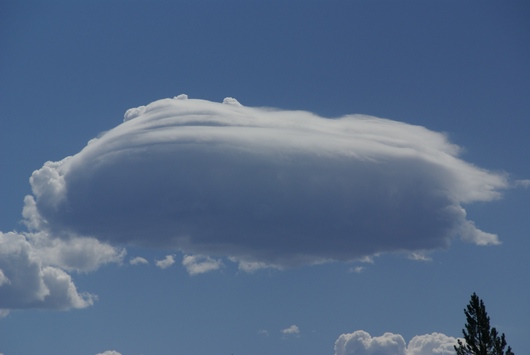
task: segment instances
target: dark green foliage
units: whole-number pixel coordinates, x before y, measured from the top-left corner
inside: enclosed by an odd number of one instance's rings
[[[513,355],[510,345],[506,351],[503,349],[507,346],[504,333],[499,337],[496,328],[490,328],[490,319],[487,314],[484,303],[475,293],[472,294],[470,302],[464,311],[467,322],[463,331],[465,343],[458,339],[458,346],[454,347],[458,355]]]

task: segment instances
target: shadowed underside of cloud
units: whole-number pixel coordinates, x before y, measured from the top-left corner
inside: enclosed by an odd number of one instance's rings
[[[360,330],[347,334],[342,334],[337,340],[335,344],[335,355],[425,355],[448,354],[455,354],[454,347],[457,343],[457,339],[440,333],[435,333],[418,336],[413,337],[407,345],[405,341],[401,335],[392,333],[386,333],[381,336],[373,337],[365,331]]]
[[[335,260],[346,261],[386,252],[412,252],[446,248],[455,236],[482,245],[498,243],[498,236],[483,232],[467,219],[462,204],[496,199],[508,184],[505,176],[482,170],[458,158],[459,148],[448,141],[446,136],[422,127],[368,116],[352,115],[336,119],[323,118],[307,112],[244,107],[231,98],[222,104],[201,100],[189,100],[182,95],[173,99],[164,99],[126,112],[124,123],[93,140],[79,153],[58,162],[48,162],[31,176],[32,196],[27,197],[24,215],[32,228],[65,240],[81,236],[94,238],[111,244],[149,246],[179,249],[186,253],[208,256],[223,256],[251,265],[293,266]]]

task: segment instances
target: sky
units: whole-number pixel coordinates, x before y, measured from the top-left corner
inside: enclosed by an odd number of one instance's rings
[[[530,328],[530,257],[530,166],[528,162],[530,122],[530,5],[524,1],[148,1],[4,1],[0,6],[0,355],[52,354],[121,355],[149,354],[318,355],[418,355],[451,354],[465,324],[464,309],[474,291],[484,300],[492,325],[502,332],[515,353],[524,353]]]

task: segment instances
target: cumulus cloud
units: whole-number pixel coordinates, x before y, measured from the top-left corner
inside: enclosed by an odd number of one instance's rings
[[[34,252],[44,264],[56,266],[64,270],[69,271],[85,272],[94,271],[103,264],[112,263],[121,263],[126,253],[124,249],[112,247],[106,243],[102,243],[96,239],[92,238],[82,237],[67,239],[51,238],[45,233],[26,233],[25,236],[31,244]]]
[[[292,325],[289,327],[281,330],[281,332],[284,336],[295,335],[295,336],[300,334],[300,331],[298,326],[296,325]]]
[[[129,260],[129,263],[132,265],[146,264],[150,263],[144,258],[139,256],[137,257],[135,257]]]
[[[45,253],[35,247],[24,235],[12,232],[4,233],[0,232],[0,268],[3,282],[0,286],[0,307],[5,312],[10,309],[29,308],[43,308],[64,310],[74,308],[84,308],[93,304],[96,298],[95,296],[87,293],[78,293],[70,275],[60,268],[52,266],[41,258]]]
[[[188,273],[192,276],[216,270],[223,266],[222,260],[216,260],[210,257],[201,255],[185,255],[182,260],[182,264],[186,269]]]
[[[30,227],[63,240],[75,238],[94,238],[105,245],[128,245],[158,247],[181,250],[186,254],[230,258],[239,262],[240,269],[250,272],[263,267],[284,267],[333,261],[350,261],[390,252],[423,252],[447,248],[456,237],[480,245],[499,244],[498,236],[480,230],[467,218],[463,204],[497,199],[510,184],[504,175],[487,171],[464,161],[459,156],[459,149],[445,135],[419,126],[364,115],[350,115],[335,119],[323,118],[308,112],[245,107],[231,97],[220,103],[191,99],[180,95],[172,99],[164,99],[126,111],[123,123],[95,139],[77,154],[57,162],[48,162],[33,173],[30,180],[33,195],[26,198],[25,217]],[[108,260],[115,258],[108,248]]]
[[[167,255],[164,259],[160,260],[155,260],[155,262],[156,266],[162,269],[165,269],[169,267],[175,263],[175,256],[173,255]]]
[[[419,336],[412,338],[407,347],[408,355],[422,355],[455,354],[454,346],[458,345],[458,338],[450,337],[444,334],[438,333],[433,333]]]
[[[122,354],[116,351],[112,350],[108,350],[106,351],[105,351],[101,353],[95,354],[98,355],[122,355]]]
[[[457,339],[440,333],[434,333],[414,337],[407,345],[402,335],[386,332],[382,336],[372,337],[369,333],[359,330],[352,333],[346,334],[342,334],[337,340],[335,344],[335,355],[426,355],[449,354],[455,354],[453,346],[457,344]]]

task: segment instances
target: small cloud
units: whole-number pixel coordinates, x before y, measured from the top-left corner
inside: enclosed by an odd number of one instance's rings
[[[116,351],[112,350],[108,350],[106,351],[105,351],[101,353],[95,354],[98,355],[122,355],[122,354]]]
[[[223,266],[222,260],[216,260],[210,257],[201,255],[185,255],[182,261],[182,265],[186,268],[187,272],[192,276],[216,270]]]
[[[374,257],[378,256],[378,254],[374,254],[376,255],[369,256],[365,256],[359,259],[359,261],[365,263],[374,264]]]
[[[188,99],[188,95],[184,94],[180,94],[180,95],[174,97],[175,100],[186,100]]]
[[[235,106],[241,107],[242,105],[234,98],[230,97],[226,97],[223,101],[223,105],[224,104]]]
[[[294,336],[298,336],[300,333],[299,327],[296,325],[291,325],[291,326],[280,331],[285,336],[289,336],[293,335]]]
[[[282,270],[282,267],[277,265],[268,264],[263,262],[251,261],[238,260],[237,258],[233,257],[229,257],[229,260],[235,263],[238,263],[238,269],[247,273],[253,273],[258,270],[265,269],[271,269]]]
[[[355,266],[357,267],[353,267],[348,270],[348,271],[352,273],[356,273],[358,274],[364,271],[365,267],[361,266]]]
[[[129,260],[129,263],[132,265],[147,264],[149,263],[145,258],[138,256]]]
[[[2,286],[4,284],[10,284],[11,282],[5,275],[2,270],[1,268],[0,271],[0,286]]]
[[[174,255],[167,255],[164,259],[160,260],[155,260],[155,262],[156,266],[162,269],[165,269],[169,267],[173,264],[175,263]]]
[[[144,105],[138,107],[129,109],[125,112],[123,122],[126,122],[139,116],[140,116],[145,113],[146,109],[146,106],[142,106]]]
[[[267,337],[269,336],[269,332],[268,331],[264,329],[260,329],[257,333],[259,335],[265,336]]]
[[[412,252],[408,254],[408,258],[411,260],[420,261],[432,261],[432,258],[428,256],[425,252]]]

